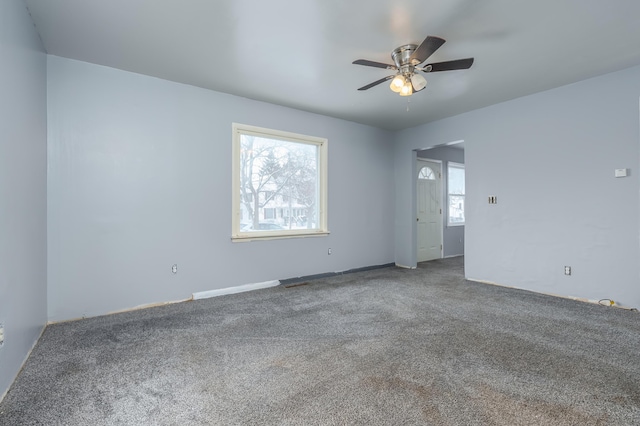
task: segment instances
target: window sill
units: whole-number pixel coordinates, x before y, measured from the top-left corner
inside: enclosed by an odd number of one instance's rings
[[[465,226],[465,223],[457,223],[453,224],[447,224],[447,227],[458,227]]]
[[[290,233],[286,234],[278,234],[256,233],[256,235],[245,235],[247,234],[232,236],[231,238],[232,242],[246,242],[267,240],[286,239],[299,238],[316,237],[320,237],[327,236],[331,233],[328,231],[315,231],[311,232]]]

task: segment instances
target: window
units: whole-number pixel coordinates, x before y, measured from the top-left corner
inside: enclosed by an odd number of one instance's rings
[[[266,238],[277,238],[328,234],[326,201],[327,197],[327,139],[320,138],[273,130],[234,123],[232,127],[233,135],[233,194],[232,239],[236,241]]]
[[[420,169],[419,174],[419,179],[434,180],[436,179],[434,171],[429,167],[428,166],[424,166]]]
[[[447,170],[448,190],[448,226],[465,225],[465,212],[464,208],[465,198],[465,166],[461,164],[449,162]]]

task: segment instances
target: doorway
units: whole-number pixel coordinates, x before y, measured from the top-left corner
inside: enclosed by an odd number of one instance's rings
[[[442,211],[442,162],[435,160],[427,160],[418,158],[417,163],[416,199],[417,217],[417,262],[420,262],[442,258],[443,222]]]

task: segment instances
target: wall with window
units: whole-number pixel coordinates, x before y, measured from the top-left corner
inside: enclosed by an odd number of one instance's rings
[[[448,223],[447,197],[448,191],[448,167],[449,162],[454,162],[460,164],[464,164],[464,149],[455,148],[444,146],[416,152],[419,158],[427,158],[442,161],[443,167],[442,177],[443,187],[443,219],[443,241],[444,257],[450,257],[464,255],[464,225],[460,226],[450,226]]]
[[[396,256],[399,263],[412,264],[411,251],[414,246],[415,218],[407,214],[415,189],[412,185],[415,159],[414,150],[458,140],[465,140],[466,184],[465,272],[467,277],[535,291],[595,300],[608,298],[628,306],[640,306],[638,282],[640,275],[640,135],[639,128],[640,66],[624,70],[473,111],[399,132],[395,144],[396,178]],[[616,178],[613,171],[618,168],[631,169],[630,177]],[[564,276],[564,266],[572,266],[572,276]],[[497,204],[488,204],[488,196],[497,196]]]
[[[4,324],[4,342],[0,349],[0,400],[18,372],[29,351],[39,336],[46,322],[47,279],[46,238],[46,158],[47,152],[46,135],[46,56],[24,2],[17,0],[2,0],[0,5],[0,219],[0,324]]]
[[[392,134],[363,125],[87,63],[48,56],[49,147],[49,317],[54,320],[101,314],[151,303],[185,299],[197,292],[267,281],[390,263],[393,259],[393,203]],[[232,126],[234,122],[328,139],[328,236],[232,243],[232,168]],[[178,273],[173,275],[171,265],[178,264]],[[262,214],[277,216],[281,213],[275,211]]]

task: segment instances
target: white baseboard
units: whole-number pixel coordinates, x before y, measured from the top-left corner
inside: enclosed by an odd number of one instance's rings
[[[203,299],[225,295],[233,294],[255,290],[267,288],[276,286],[280,284],[279,280],[265,282],[242,285],[238,286],[212,290],[201,292],[193,293],[193,300]]]
[[[443,257],[446,259],[450,258],[461,257],[465,255],[463,254],[454,254],[456,255],[451,255]]]
[[[395,262],[395,266],[400,268],[409,269],[415,269],[418,267],[412,267],[403,265],[396,263]]]

